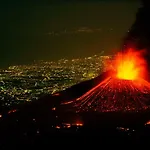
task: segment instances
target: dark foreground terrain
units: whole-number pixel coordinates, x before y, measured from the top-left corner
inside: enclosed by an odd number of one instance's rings
[[[135,145],[140,144],[147,143],[150,138],[150,114],[149,110],[134,112],[107,112],[103,113],[90,111],[77,113],[69,109],[69,105],[64,109],[60,104],[67,101],[72,100],[80,96],[103,80],[109,73],[109,72],[103,74],[95,79],[81,83],[70,88],[65,91],[51,95],[43,96],[37,101],[27,104],[14,107],[9,110],[3,110],[0,115],[0,143],[1,149],[16,148],[42,148],[46,147],[51,148],[82,148],[89,148],[89,146],[96,147],[106,146],[111,146],[115,145],[117,146],[122,145],[121,147],[131,144]]]
[[[68,147],[73,144],[73,147],[77,146],[78,147],[82,146],[86,147],[91,146],[96,146],[103,145],[107,146],[107,143],[112,143],[116,144],[120,143],[128,145],[129,144],[140,144],[147,143],[150,138],[150,126],[145,124],[149,119],[150,113],[138,113],[130,114],[122,113],[124,114],[118,113],[108,113],[104,114],[90,113],[80,114],[56,112],[45,110],[41,112],[35,112],[31,114],[31,110],[24,112],[19,112],[10,116],[6,120],[5,118],[5,123],[1,121],[1,140],[0,138],[1,147],[6,148],[14,148],[18,147],[22,148],[23,147],[31,148],[45,147],[47,144],[49,148],[54,147],[56,148],[60,146],[66,146]]]

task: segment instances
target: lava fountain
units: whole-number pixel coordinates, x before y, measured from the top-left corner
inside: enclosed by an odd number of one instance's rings
[[[87,111],[111,112],[117,111],[128,112],[134,111],[134,112],[146,110],[150,108],[150,83],[145,80],[144,79],[146,72],[146,62],[142,56],[144,52],[134,51],[130,48],[129,50],[123,53],[119,53],[117,54],[113,63],[114,74],[112,74],[107,78],[96,86],[92,88],[92,89],[88,91],[80,97],[70,103],[69,105],[72,105],[76,112]]]
[[[118,53],[115,59],[114,64],[115,69],[114,67],[115,71],[116,69],[116,74],[117,78],[121,79],[130,80],[138,80],[140,78],[146,78],[144,77],[146,73],[146,62],[143,57],[143,51],[135,51],[131,49],[130,49],[125,53]]]

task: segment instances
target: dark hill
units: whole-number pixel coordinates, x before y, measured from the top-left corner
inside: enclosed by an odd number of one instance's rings
[[[108,113],[88,112],[78,113],[64,110],[60,107],[60,103],[64,101],[68,101],[76,98],[82,95],[90,89],[99,84],[103,79],[107,78],[111,72],[105,72],[96,78],[88,81],[83,82],[54,95],[47,95],[42,97],[38,100],[26,105],[18,106],[12,110],[1,114],[0,123],[0,146],[7,148],[12,148],[20,146],[20,148],[25,146],[35,148],[43,147],[46,145],[49,147],[57,147],[58,143],[65,143],[65,147],[69,144],[87,147],[87,145],[84,145],[83,141],[87,143],[87,142],[96,143],[93,145],[98,146],[104,142],[111,142],[116,140],[120,143],[121,142],[126,142],[127,145],[130,140],[135,142],[143,140],[143,135],[149,138],[150,128],[144,125],[150,118],[149,112],[131,113]]]

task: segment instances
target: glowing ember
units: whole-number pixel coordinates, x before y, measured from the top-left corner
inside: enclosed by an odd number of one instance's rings
[[[142,54],[144,53],[140,53],[143,51],[134,51],[131,49],[130,49],[125,53],[120,53],[116,56],[115,60],[115,64],[114,65],[115,69],[117,72],[117,78],[121,79],[132,80],[138,80],[139,78],[143,78],[145,73],[146,67],[146,63],[144,59],[143,57],[142,59]]]
[[[15,108],[14,110],[12,110],[8,111],[8,114],[13,113],[17,111]]]
[[[144,124],[146,125],[150,125],[150,119],[149,121]]]

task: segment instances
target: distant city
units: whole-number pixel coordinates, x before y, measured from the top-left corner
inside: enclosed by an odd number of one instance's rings
[[[109,59],[112,57],[110,56],[105,56],[95,55],[91,57],[89,57],[69,60],[65,59],[63,59],[56,61],[36,61],[32,64],[28,65],[25,65],[11,66],[4,70],[0,69],[0,102],[1,106],[9,107],[13,105],[23,103],[27,101],[29,102],[35,100],[36,100],[42,95],[48,94],[52,94],[57,92],[62,91],[80,82],[94,78],[99,75],[102,71],[104,71],[105,60]]]

